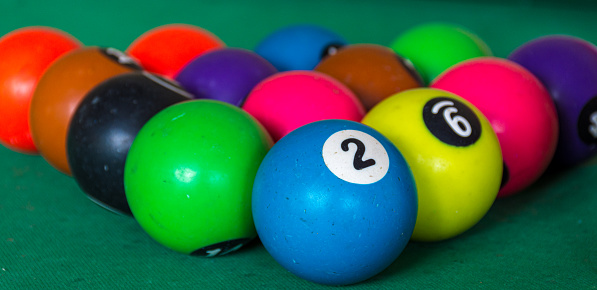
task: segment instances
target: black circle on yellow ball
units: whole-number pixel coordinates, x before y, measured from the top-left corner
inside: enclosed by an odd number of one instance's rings
[[[448,97],[437,97],[428,101],[423,108],[422,114],[424,122],[428,129],[436,138],[449,145],[461,147],[469,146],[475,143],[481,137],[481,124],[476,114],[468,106],[456,99]]]
[[[578,124],[578,134],[581,140],[585,143],[589,145],[593,144],[597,144],[597,95],[588,102],[586,104],[580,112],[577,124]]]

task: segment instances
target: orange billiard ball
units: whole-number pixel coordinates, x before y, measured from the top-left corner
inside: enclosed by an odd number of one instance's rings
[[[392,95],[405,90],[423,86],[423,81],[411,63],[397,54],[390,48],[374,44],[354,44],[342,47],[335,54],[327,56],[316,66],[314,70],[327,74],[337,79],[351,89],[361,101],[367,110],[368,110],[384,99]]]
[[[66,146],[67,131],[71,119],[79,103],[88,92],[98,84],[111,77],[124,73],[142,69],[134,60],[118,50],[112,48],[84,47],[71,52],[61,58],[49,67],[47,71],[40,80],[31,102],[30,121],[33,140],[41,155],[54,167],[65,174],[70,175],[70,169],[67,161]]]

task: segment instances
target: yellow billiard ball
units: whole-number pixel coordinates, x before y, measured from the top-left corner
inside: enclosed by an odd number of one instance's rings
[[[503,165],[502,155],[498,139],[489,122],[479,110],[457,95],[441,90],[429,88],[419,88],[401,92],[391,96],[373,107],[365,116],[361,122],[383,133],[400,150],[412,170],[418,191],[418,214],[412,240],[421,241],[439,241],[457,236],[474,226],[487,212],[495,200],[501,184]]]

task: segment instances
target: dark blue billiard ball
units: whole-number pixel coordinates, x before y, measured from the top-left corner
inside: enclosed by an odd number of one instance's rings
[[[257,53],[274,65],[279,71],[300,70],[312,70],[326,56],[333,53],[339,48],[347,44],[347,41],[340,35],[326,28],[320,26],[308,24],[299,24],[285,27],[275,31],[266,37],[256,46],[255,51]]]

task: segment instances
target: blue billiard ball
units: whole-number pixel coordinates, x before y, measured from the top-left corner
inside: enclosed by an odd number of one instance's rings
[[[255,52],[273,64],[279,71],[300,70],[312,70],[320,62],[322,58],[329,54],[333,54],[335,50],[347,44],[347,41],[340,35],[326,28],[317,25],[305,24],[298,24],[280,28],[267,36],[255,47]]]
[[[401,153],[388,139],[373,129],[360,123],[344,120],[325,120],[308,124],[293,131],[278,141],[268,153],[261,164],[254,183],[252,199],[252,210],[258,234],[266,249],[278,263],[299,277],[322,284],[343,285],[361,282],[377,274],[389,266],[401,254],[412,234],[417,216],[417,193],[412,173]]]

